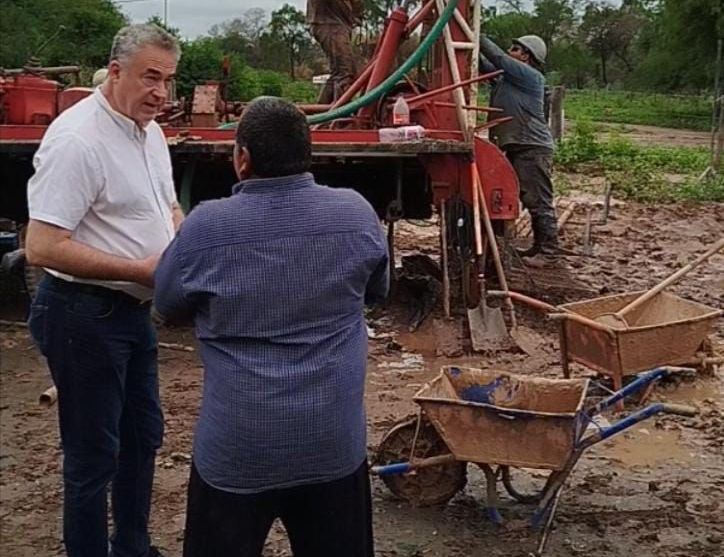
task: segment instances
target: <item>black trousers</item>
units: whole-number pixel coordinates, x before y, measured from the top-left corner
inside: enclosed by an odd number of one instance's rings
[[[552,151],[546,147],[526,146],[505,146],[505,153],[514,168],[519,179],[520,187],[520,197],[523,204],[528,210],[531,216],[534,241],[540,245],[557,243],[557,222],[554,204],[552,177]]]
[[[370,485],[367,463],[363,462],[355,472],[343,478],[329,482],[268,491],[257,494],[236,494],[216,489],[205,482],[192,464],[189,486],[185,536],[183,557],[260,557],[270,526],[277,517],[282,521],[288,533],[294,557],[374,557]]]

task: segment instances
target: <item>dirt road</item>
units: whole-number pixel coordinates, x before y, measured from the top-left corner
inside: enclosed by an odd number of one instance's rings
[[[721,376],[688,375],[657,388],[654,398],[693,404],[701,411],[697,418],[657,418],[590,451],[580,462],[562,496],[547,554],[552,557],[594,556],[611,557],[708,557],[724,554],[724,393]],[[61,555],[60,457],[55,410],[38,407],[36,398],[51,383],[45,365],[22,327],[0,327],[2,356],[0,379],[0,553],[5,557]],[[571,276],[591,293],[603,293],[642,289],[653,285],[724,233],[724,205],[656,207],[616,203],[609,223],[593,228],[593,258],[569,257]],[[393,423],[415,410],[410,397],[446,363],[466,364],[554,377],[559,374],[556,336],[536,315],[522,311],[521,320],[541,335],[542,345],[532,357],[510,352],[487,355],[438,356],[437,315],[430,316],[416,333],[406,332],[407,313],[404,307],[396,306],[369,314],[371,334],[367,392],[369,447],[371,458],[381,438]],[[496,529],[487,521],[483,505],[483,474],[470,465],[467,487],[444,507],[414,509],[395,499],[379,480],[373,479],[376,548],[378,557],[526,556],[535,549],[537,536],[520,523],[532,510],[502,496],[502,512],[510,526]],[[196,353],[164,349],[160,353],[161,394],[166,416],[166,439],[158,458],[152,521],[153,540],[170,556],[180,555],[192,433],[199,401],[202,372]],[[713,307],[724,307],[724,256],[719,255],[671,291]],[[398,233],[400,252],[436,252],[436,225],[402,225]],[[580,250],[584,215],[580,208],[563,231],[564,246]],[[265,556],[289,556],[288,546],[277,524],[266,547]],[[162,341],[194,346],[190,330],[161,330]],[[715,350],[724,353],[724,321],[720,320],[712,337]],[[541,483],[543,474],[531,470],[519,475],[524,484]],[[582,294],[564,287],[557,297],[571,299]],[[592,372],[574,365],[576,376]],[[463,319],[457,320],[462,337]]]
[[[647,146],[692,147],[710,147],[711,133],[707,132],[642,125],[626,124],[617,124],[601,122],[596,122],[599,137],[604,140],[615,134],[636,144]],[[567,129],[571,129],[570,121]]]

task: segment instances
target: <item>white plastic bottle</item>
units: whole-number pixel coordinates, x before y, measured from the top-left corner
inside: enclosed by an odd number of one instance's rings
[[[410,111],[409,106],[402,95],[399,95],[396,100],[393,106],[392,119],[393,126],[406,126],[410,124]]]

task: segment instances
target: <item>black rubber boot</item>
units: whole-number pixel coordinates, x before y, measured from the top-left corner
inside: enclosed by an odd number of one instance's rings
[[[534,241],[532,246],[525,250],[518,250],[519,257],[533,257],[539,254],[550,255],[554,255],[558,253],[557,223],[555,218],[540,216],[536,216],[532,218],[532,228]]]

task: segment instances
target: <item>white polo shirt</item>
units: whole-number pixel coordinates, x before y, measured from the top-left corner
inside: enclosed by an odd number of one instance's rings
[[[139,259],[162,253],[173,237],[172,205],[176,200],[169,151],[161,127],[153,120],[143,130],[132,120],[112,109],[99,87],[88,97],[61,114],[49,127],[33,160],[35,172],[28,184],[28,202],[30,218],[59,226],[72,232],[71,237],[77,241],[113,255],[134,259]],[[142,300],[151,298],[152,290],[136,283],[82,279],[47,269],[52,274],[66,280],[96,284],[124,291]]]

